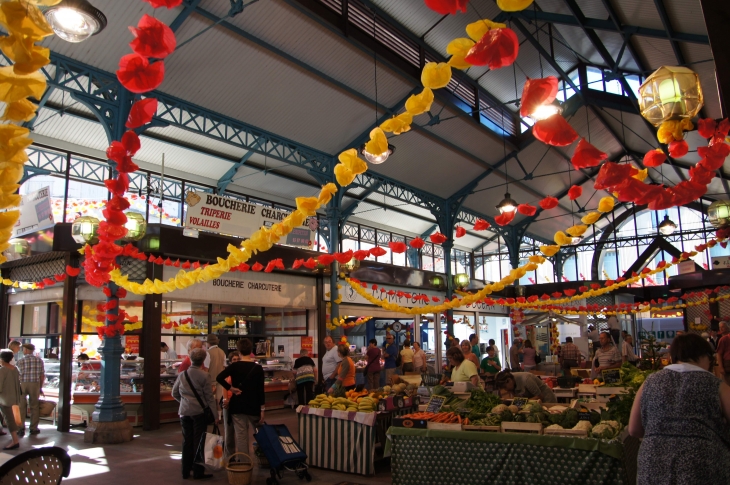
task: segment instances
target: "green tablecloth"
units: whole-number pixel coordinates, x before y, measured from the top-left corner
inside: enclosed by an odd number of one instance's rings
[[[623,460],[623,447],[595,440],[523,434],[425,430],[390,427],[389,432],[391,437],[392,475],[394,485],[454,484],[549,485],[555,484],[574,485],[625,485],[627,481]]]

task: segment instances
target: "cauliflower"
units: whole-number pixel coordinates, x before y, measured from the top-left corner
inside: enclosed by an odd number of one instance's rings
[[[590,421],[581,420],[572,428],[578,430],[583,430],[587,432],[590,432],[592,428]]]
[[[513,414],[515,414],[519,412],[519,408],[518,407],[514,405],[509,405],[508,408]]]
[[[491,413],[495,414],[499,414],[506,410],[508,410],[508,406],[504,405],[503,403],[492,408]]]
[[[549,426],[545,429],[564,429],[563,427],[558,424],[553,424]]]
[[[613,420],[609,420],[607,421],[603,421],[602,423],[612,427],[612,428],[618,432],[622,429],[622,425],[617,421]]]
[[[592,438],[604,439],[609,440],[614,438],[617,434],[617,430],[610,425],[605,422],[601,422],[592,429],[591,434]]]

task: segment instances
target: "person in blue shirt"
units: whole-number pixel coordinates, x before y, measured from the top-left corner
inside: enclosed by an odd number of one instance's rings
[[[383,354],[385,375],[385,381],[386,385],[392,385],[392,376],[396,374],[396,357],[398,353],[398,348],[394,341],[394,336],[391,334],[387,334],[386,339],[385,346],[383,350]]]

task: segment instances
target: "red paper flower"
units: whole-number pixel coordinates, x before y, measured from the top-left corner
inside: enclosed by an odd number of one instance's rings
[[[440,232],[436,232],[428,237],[435,244],[442,244],[447,241],[447,237],[443,234]]]
[[[568,195],[570,200],[575,200],[581,196],[583,192],[583,190],[581,186],[574,185],[569,188]]]
[[[498,216],[495,217],[495,221],[498,225],[503,226],[507,225],[508,224],[514,219],[515,213],[517,211],[509,211],[503,213]]]
[[[327,266],[332,264],[335,260],[335,256],[331,254],[321,254],[317,259],[319,264],[322,265]]]
[[[555,114],[545,119],[537,121],[533,127],[533,134],[535,138],[544,143],[553,146],[567,146],[573,143],[579,136],[575,130],[570,125],[560,114]]]
[[[557,207],[559,202],[557,198],[551,196],[547,196],[539,202],[540,207],[544,210],[548,210]]]
[[[433,302],[438,302],[441,300],[438,297],[434,296],[432,296],[431,299]]]
[[[706,169],[712,171],[717,170],[723,166],[725,160],[730,153],[730,145],[723,142],[717,142],[707,147],[698,147],[697,154],[704,159],[699,162]]]
[[[515,32],[508,28],[496,28],[488,31],[475,45],[471,47],[464,59],[466,62],[475,66],[481,66],[488,65],[491,70],[498,69],[502,67],[511,65],[517,59],[519,48],[519,42]]]
[[[276,268],[276,264],[274,260],[272,260],[268,262],[264,270],[265,273],[271,273]]]
[[[112,210],[118,211],[122,211],[127,209],[131,206],[129,202],[126,198],[119,196],[114,196],[106,203],[106,207]]]
[[[353,257],[358,260],[362,261],[368,258],[370,254],[371,253],[367,250],[358,250],[353,252]]]
[[[522,117],[529,117],[540,105],[551,103],[556,97],[558,90],[558,79],[554,76],[549,76],[545,78],[535,79],[527,79],[524,85],[521,100],[520,113]]]
[[[116,179],[110,179],[103,181],[108,190],[113,194],[122,197],[129,187],[129,180],[128,176],[124,173],[120,173]]]
[[[597,290],[602,287],[601,286],[601,285],[597,283],[591,283],[590,286],[593,290]]]
[[[141,56],[162,59],[166,57],[174,51],[176,46],[176,40],[174,32],[165,24],[157,19],[145,14],[140,20],[137,27],[129,27],[129,29],[136,38],[130,44],[133,51]]]
[[[387,252],[384,248],[377,246],[373,248],[369,249],[370,255],[377,257],[381,257],[388,253]]]
[[[565,289],[563,292],[566,296],[571,297],[574,295],[575,295],[576,291],[575,289]]]
[[[714,136],[717,124],[715,120],[710,118],[705,119],[699,119],[697,124],[698,132],[702,137],[708,139]]]
[[[150,122],[157,111],[158,103],[158,99],[150,97],[136,101],[132,107],[125,126],[130,129],[134,129],[142,126]]]
[[[164,260],[164,265],[167,266],[172,266],[172,261],[169,257]]]
[[[349,250],[345,252],[335,253],[334,256],[336,261],[341,264],[347,264],[353,257],[353,250]]]
[[[639,171],[629,164],[619,164],[611,162],[606,162],[601,167],[595,181],[594,186],[595,189],[600,190],[609,189],[621,183]]]
[[[143,93],[154,90],[163,82],[165,69],[163,62],[155,62],[151,64],[147,58],[134,53],[122,57],[119,65],[120,69],[117,72],[118,79],[125,88],[134,93]]]
[[[558,298],[562,297],[564,295],[560,292],[558,291],[551,293],[552,297],[553,297],[557,299]]]
[[[688,144],[684,139],[679,141],[673,141],[668,145],[669,155],[674,158],[680,158],[686,155],[689,149]]]
[[[66,265],[66,274],[72,277],[72,278],[78,276],[81,271],[81,268],[75,268],[72,266]]]
[[[183,0],[142,0],[149,4],[153,7],[158,8],[165,7],[171,9],[180,5]]]
[[[654,149],[656,150],[651,150],[646,153],[643,159],[643,165],[646,167],[657,167],[663,164],[666,160],[666,154],[660,149]]]
[[[488,229],[491,226],[490,223],[483,219],[479,218],[477,218],[474,225],[474,230],[476,231],[480,231]]]
[[[524,215],[529,216],[531,216],[535,215],[537,208],[528,204],[519,204],[517,208],[517,211]]]
[[[56,280],[56,281],[60,282],[65,280],[67,276],[65,273],[62,273],[54,275],[54,277]]]
[[[467,9],[468,0],[425,0],[425,3],[428,8],[442,15],[455,15],[459,11],[466,13]]]
[[[263,270],[264,268],[264,266],[258,262],[256,262],[251,268],[251,270],[255,272],[259,272]]]
[[[607,158],[607,154],[599,150],[594,146],[585,140],[586,139],[582,137],[571,159],[573,166],[577,169],[599,166],[601,162]]]
[[[390,250],[394,253],[402,253],[406,252],[407,248],[407,246],[404,242],[398,241],[392,241],[388,243]]]
[[[304,266],[309,269],[313,269],[316,267],[317,263],[318,262],[311,257],[308,260],[303,263]]]
[[[705,168],[702,163],[692,166],[689,171],[690,179],[694,181],[705,185],[709,184],[711,180],[715,177],[715,172]]]
[[[425,243],[425,242],[422,238],[418,237],[415,238],[410,241],[409,240],[409,244],[412,248],[416,249],[420,249],[424,247]]]
[[[651,210],[662,210],[667,209],[673,206],[673,198],[671,193],[665,190],[661,190],[648,204],[648,208]]]
[[[546,294],[542,294],[544,295],[541,295],[540,299],[544,301],[546,301],[550,299],[550,295]]]
[[[238,270],[241,272],[247,272],[252,268],[246,263],[242,263],[238,266]]]
[[[590,289],[586,286],[583,285],[579,287],[579,290],[582,294]]]
[[[466,229],[461,226],[457,226],[455,229],[455,236],[458,238],[460,238],[466,235]]]

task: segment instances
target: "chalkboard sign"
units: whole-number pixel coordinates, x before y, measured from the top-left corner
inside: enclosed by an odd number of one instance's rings
[[[610,369],[604,370],[602,372],[603,379],[605,384],[609,386],[614,385],[621,384],[621,378],[620,369]]]
[[[512,402],[512,405],[514,405],[520,409],[526,405],[528,403],[529,399],[525,397],[515,397]]]
[[[580,408],[578,415],[580,421],[590,421],[591,415],[591,411],[585,408]]]
[[[430,399],[427,405],[426,412],[433,413],[438,413],[448,398],[441,396],[433,395]]]

